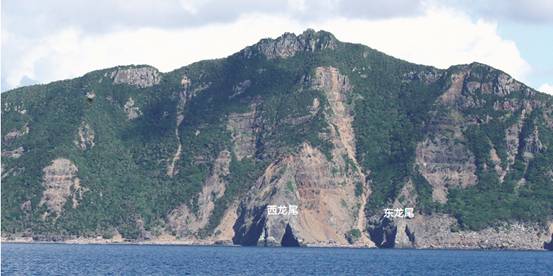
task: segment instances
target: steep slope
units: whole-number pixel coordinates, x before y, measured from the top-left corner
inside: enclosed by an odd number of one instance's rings
[[[544,249],[553,232],[553,99],[530,88],[498,70],[482,64],[458,65],[445,70],[408,63],[361,45],[339,42],[331,33],[308,30],[300,35],[287,33],[276,39],[265,39],[225,59],[202,61],[164,74],[149,66],[124,66],[91,72],[80,78],[16,89],[2,94],[2,238],[31,237],[36,240],[67,240],[78,238],[183,243],[231,243],[245,245],[301,245],[334,246],[512,248]],[[384,208],[415,208],[415,218],[384,218]],[[267,207],[297,205],[298,215],[268,215]]]

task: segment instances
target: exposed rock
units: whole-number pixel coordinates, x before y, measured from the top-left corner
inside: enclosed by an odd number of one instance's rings
[[[443,73],[440,71],[436,69],[428,69],[430,70],[418,71],[413,71],[403,74],[402,78],[402,82],[405,82],[420,81],[428,85],[435,82],[442,77]]]
[[[317,113],[318,113],[320,105],[320,102],[318,98],[314,98],[312,104],[308,109],[310,114],[313,116]]]
[[[84,151],[85,150],[93,148],[95,145],[94,138],[95,140],[95,135],[94,131],[90,126],[89,124],[83,121],[79,127],[77,133],[77,140],[74,141],[74,144]]]
[[[231,113],[228,117],[227,129],[231,132],[233,145],[233,151],[237,159],[240,160],[244,158],[252,158],[255,154],[257,134],[259,127],[259,115],[257,111],[259,104],[253,103],[250,107],[250,111],[243,113]]]
[[[333,49],[337,47],[338,42],[332,34],[321,31],[317,32],[310,29],[298,36],[292,33],[286,33],[275,40],[271,39],[263,39],[256,45],[246,48],[240,53],[247,58],[249,58],[257,51],[269,59],[280,58],[286,58],[294,56],[298,52],[312,52],[327,49]]]
[[[177,145],[177,149],[175,153],[171,159],[167,167],[167,172],[165,173],[169,176],[174,176],[178,173],[178,169],[176,169],[176,164],[180,158],[182,151],[182,145],[180,142],[180,138],[178,132],[178,130],[176,130],[177,140],[178,144]]]
[[[402,188],[399,193],[393,204],[393,208],[408,208],[406,207],[414,208],[417,204],[417,195],[414,183],[410,178]]]
[[[432,194],[433,200],[442,203],[447,202],[447,192],[449,187],[460,187],[464,188],[476,184],[477,178],[475,173],[476,167],[473,153],[461,142],[463,138],[461,131],[456,127],[454,131],[456,137],[449,137],[446,126],[442,125],[436,129],[435,133],[431,136],[427,136],[424,141],[418,144],[416,150],[416,163],[422,176],[428,181],[433,188]]]
[[[480,248],[525,248],[552,247],[551,234],[536,225],[503,221],[515,227],[502,226],[476,231],[461,230],[452,214],[459,214],[458,221],[472,226],[475,218],[470,213],[473,193],[460,192],[466,208],[456,211],[441,205],[427,205],[425,187],[421,188],[417,171],[431,184],[433,200],[445,203],[452,188],[466,188],[477,183],[475,158],[467,131],[480,127],[491,143],[489,152],[477,151],[484,172],[495,172],[510,185],[500,192],[504,193],[515,183],[515,192],[507,199],[532,196],[533,190],[543,188],[533,182],[553,177],[553,167],[529,161],[550,162],[543,155],[551,145],[550,133],[553,128],[552,98],[535,92],[495,69],[476,64],[455,66],[444,70],[394,60],[364,46],[338,42],[331,34],[309,30],[300,35],[286,34],[274,40],[266,39],[229,58],[198,63],[164,74],[148,66],[121,67],[109,70],[96,82],[97,72],[69,82],[20,89],[2,94],[3,116],[11,127],[3,130],[2,174],[3,187],[19,187],[14,198],[5,202],[19,220],[7,220],[6,229],[25,229],[38,240],[64,241],[66,230],[83,219],[70,212],[71,208],[84,208],[82,196],[86,189],[80,186],[79,175],[85,182],[85,170],[118,181],[141,178],[139,185],[128,190],[124,201],[124,222],[112,216],[108,222],[96,215],[81,233],[104,236],[74,241],[123,241],[117,230],[140,242],[300,246],[344,246]],[[43,170],[44,193],[37,198],[32,183],[20,183],[22,179],[34,179],[36,154],[53,153],[48,147],[73,139],[76,147],[68,150],[79,157],[79,149],[103,154],[110,150],[95,146],[96,138],[127,140],[133,129],[160,120],[164,122],[152,129],[163,139],[149,139],[143,149],[135,143],[120,143],[122,156],[102,155],[107,163],[120,160],[122,165],[131,164],[128,171],[121,171],[121,166],[81,167],[80,159],[56,159]],[[96,185],[98,189],[90,198],[86,213],[105,210],[121,199],[106,185]],[[413,207],[420,212],[442,212],[451,214],[417,214],[411,219],[384,219],[374,213],[380,204],[395,208]],[[40,117],[53,102],[33,102],[35,95],[44,100],[76,96],[90,103],[59,110],[60,114]],[[382,169],[374,180],[391,179],[376,184],[380,191],[370,206],[371,218],[364,213],[372,186],[370,168]],[[113,124],[88,112],[93,108],[97,112],[125,111],[118,115],[133,121]],[[298,215],[268,215],[267,205],[298,205]],[[392,162],[374,155],[382,150],[413,165],[395,169]],[[397,137],[396,129],[406,123],[410,127],[421,127],[412,137]],[[69,137],[50,136],[53,128],[73,124]],[[283,110],[279,104],[285,102],[293,93],[302,103]],[[146,193],[151,199],[167,198],[171,208],[143,198]],[[198,166],[199,174],[177,175],[185,168]],[[102,123],[110,125],[111,135],[100,137]],[[163,218],[152,220],[151,214],[163,207]],[[518,157],[522,162],[513,175],[509,173]],[[545,206],[543,197],[535,196],[536,204]],[[376,91],[383,80],[389,90]],[[517,171],[525,166],[532,169],[525,174]],[[499,213],[511,201],[497,205]],[[174,185],[168,189],[155,190],[160,185]],[[37,212],[44,213],[42,221],[35,218]],[[363,102],[369,105],[356,109],[354,105]],[[234,173],[246,182],[237,184]],[[439,93],[440,97],[433,103],[427,102]],[[211,110],[211,114],[196,114],[201,110]],[[128,225],[139,232],[124,231]],[[286,76],[287,81],[271,86]],[[212,125],[222,123],[227,130]],[[520,201],[520,207],[533,203]],[[233,178],[232,187],[224,182]],[[229,73],[229,68],[240,69]]]
[[[72,161],[62,158],[52,160],[51,164],[43,169],[43,180],[42,184],[45,189],[38,207],[45,205],[48,209],[48,212],[43,215],[43,219],[55,213],[57,219],[63,211],[64,205],[70,196],[72,199],[72,207],[77,208],[78,204],[78,200],[82,199],[82,195],[86,190],[80,186],[80,180],[77,176],[78,169]]]
[[[191,211],[186,204],[183,204],[171,212],[168,216],[168,223],[171,229],[176,232],[177,236],[183,237],[195,235],[200,230],[206,226],[215,207],[215,201],[223,196],[225,191],[226,185],[224,178],[229,174],[229,167],[231,159],[231,155],[229,151],[223,150],[218,156],[214,163],[211,173],[205,181],[201,192],[198,197],[198,214]],[[220,224],[219,228],[220,232],[224,232],[226,238],[228,235],[228,220],[232,218],[232,214],[227,214],[231,218],[224,218]]]
[[[504,73],[500,73],[498,77],[497,78],[497,84],[494,88],[494,94],[503,97],[508,95],[515,91],[519,91],[522,87],[520,83],[515,80],[511,77]]]
[[[490,159],[493,163],[494,165],[494,169],[496,172],[499,178],[500,182],[503,182],[505,177],[507,173],[507,170],[504,170],[501,165],[501,160],[495,148],[493,146],[492,149],[490,151]]]
[[[1,154],[2,158],[3,157],[13,158],[16,159],[22,156],[24,152],[24,148],[23,147],[19,147],[15,149],[10,151],[3,151]]]
[[[3,112],[9,112],[13,110],[13,111],[23,115],[27,113],[27,111],[23,106],[22,104],[16,103],[11,102],[13,103],[4,102],[3,108]]]
[[[314,98],[311,105],[308,106],[307,109],[309,113],[305,115],[295,116],[292,114],[289,115],[282,121],[286,124],[295,126],[297,125],[301,125],[307,123],[311,120],[319,113],[320,107],[320,102],[318,98]]]
[[[132,120],[137,118],[142,115],[142,113],[138,106],[135,106],[135,103],[131,96],[129,98],[125,104],[124,106],[124,110],[127,115],[128,120]]]
[[[462,71],[458,73],[452,74],[451,79],[451,84],[449,88],[439,97],[439,100],[442,104],[451,106],[457,103],[461,99],[464,81],[467,73],[466,71]]]
[[[191,94],[188,92],[192,82],[185,74],[181,80],[181,85],[183,86],[183,90],[179,92],[178,97],[179,97],[177,105],[176,120],[175,131],[175,135],[177,142],[177,148],[175,153],[171,159],[168,165],[167,170],[167,175],[172,176],[176,175],[179,171],[175,169],[177,163],[180,158],[182,150],[182,145],[180,140],[180,136],[179,129],[180,125],[184,119],[184,109],[187,102],[191,99]]]
[[[369,232],[373,240],[378,247],[388,248],[393,247],[414,247],[415,235],[406,223],[412,218],[397,219],[395,220],[374,216],[369,219]],[[391,206],[394,209],[414,208],[415,212],[417,209],[417,202],[418,196],[413,182],[410,178],[402,188]]]
[[[1,179],[3,179],[9,176],[17,176],[22,174],[23,172],[24,174],[25,168],[23,167],[16,167],[6,168],[5,166],[5,162],[2,162],[1,165]]]
[[[232,240],[235,234],[234,229],[234,225],[238,218],[238,210],[239,204],[236,202],[231,205],[231,206],[227,208],[218,226],[214,229],[213,233],[214,233],[212,237],[209,237],[217,244],[222,244],[229,245],[234,244]]]
[[[516,157],[519,152],[519,147],[521,140],[521,136],[520,138],[521,133],[524,123],[527,114],[524,108],[521,113],[520,119],[513,125],[506,129],[505,134],[505,138],[507,150],[507,159],[508,163],[507,170],[509,170],[514,165]]]
[[[538,153],[544,150],[545,148],[539,137],[539,132],[537,126],[534,126],[534,128],[532,132],[528,137],[524,138],[524,152],[523,157],[527,160],[532,159],[536,153]]]
[[[333,127],[331,127],[331,132],[336,132],[334,136],[338,136],[339,143],[335,143],[339,147],[344,147],[348,157],[352,160],[356,160],[355,151],[355,140],[352,125],[353,117],[352,117],[350,108],[346,103],[347,95],[352,89],[351,85],[347,77],[340,74],[336,68],[330,67],[319,67],[315,69],[315,75],[313,81],[313,87],[324,92],[330,107],[329,114],[327,115],[328,121]]]
[[[233,94],[229,97],[232,98],[241,94],[245,92],[251,85],[251,81],[249,80],[244,80],[233,87]]]
[[[546,126],[553,130],[553,110],[549,111],[549,112],[545,110],[543,112],[543,116]]]
[[[332,246],[347,246],[350,242],[345,238],[351,229],[358,229],[362,205],[361,198],[354,196],[356,182],[364,180],[361,174],[353,168],[347,173],[345,162],[342,158],[330,161],[317,149],[304,143],[297,154],[287,156],[273,163],[267,167],[263,175],[259,178],[246,199],[242,201],[239,218],[235,225],[236,235],[234,239],[235,243],[245,245],[282,245],[283,241],[297,241],[299,245]],[[280,215],[268,216],[266,209],[266,205],[297,205],[299,211],[297,216],[291,215]],[[372,244],[364,234],[356,245],[372,246]],[[337,170],[343,173],[332,173]]]
[[[190,77],[189,79],[187,75],[183,75],[181,79],[181,83],[180,81],[182,87],[186,90],[191,86],[191,82]]]
[[[370,235],[371,240],[377,247],[382,248],[391,248],[395,247],[396,238],[398,233],[398,228],[393,222],[393,221],[387,218],[381,218],[381,220],[377,223],[370,221],[369,224],[374,226],[369,227],[368,231]],[[399,240],[402,241],[401,237]]]
[[[544,249],[551,251],[553,251],[553,233],[551,236],[551,240],[548,242],[544,242]]]
[[[90,91],[86,93],[86,97],[88,101],[93,101],[96,96],[95,92],[94,91]]]
[[[187,75],[183,75],[181,79],[181,84],[183,88],[178,94],[178,100],[176,110],[176,116],[175,135],[177,142],[177,147],[174,155],[168,162],[167,170],[166,174],[171,177],[176,175],[178,173],[178,169],[176,169],[176,164],[180,159],[182,152],[182,142],[181,144],[179,129],[184,119],[184,114],[185,108],[188,102],[195,96],[200,92],[208,88],[210,84],[201,84],[196,87],[192,89],[192,81]],[[199,133],[199,131],[196,131],[196,137]]]
[[[20,211],[21,210],[26,214],[28,214],[32,209],[32,204],[30,200],[26,200],[28,201],[23,202],[20,207]]]
[[[141,67],[123,68],[115,70],[111,73],[110,77],[113,78],[113,84],[125,84],[132,85],[137,87],[142,88],[150,87],[159,83],[161,79],[161,75],[155,68],[147,66]]]
[[[450,85],[446,91],[440,96],[438,102],[444,105],[460,111],[471,109],[484,107],[486,103],[486,98],[480,97],[478,93],[474,93],[478,90],[486,89],[487,85],[479,82],[469,80],[474,74],[470,66],[462,66],[459,71],[450,75]]]
[[[4,136],[4,141],[7,143],[9,143],[16,139],[17,139],[29,133],[29,129],[28,124],[25,124],[22,128],[18,129],[13,129]]]
[[[140,217],[139,217],[135,219],[135,223],[138,230],[138,235],[136,238],[137,241],[142,241],[149,240],[153,237],[152,236],[151,232],[146,230],[144,224],[144,220]]]
[[[412,219],[395,219],[395,221],[390,221],[386,219],[382,219],[382,224],[387,226],[397,233],[391,246],[404,248],[408,247],[425,248],[459,248],[472,249],[476,248],[487,249],[519,249],[540,250],[544,250],[544,243],[548,241],[551,234],[549,230],[538,224],[532,224],[512,223],[494,228],[486,228],[479,231],[463,230],[455,230],[458,228],[457,221],[452,217],[443,214],[425,215],[418,214]]]
[[[509,99],[501,101],[496,101],[493,106],[494,110],[499,111],[505,111],[514,112],[518,110],[522,107],[522,105],[518,99]]]
[[[470,81],[465,84],[465,86],[466,88],[469,93],[473,93],[477,90],[481,88],[481,83],[479,82],[474,81]]]
[[[422,142],[418,143],[416,150],[416,164],[419,171],[424,178],[429,182],[433,189],[432,194],[433,200],[442,203],[447,202],[448,187],[459,187],[464,188],[476,184],[477,181],[475,159],[474,154],[466,147],[462,126],[467,124],[470,119],[465,119],[460,110],[478,105],[471,97],[463,94],[464,84],[466,78],[470,71],[465,67],[458,72],[450,76],[451,81],[450,85],[447,89],[437,100],[439,104],[453,107],[449,112],[434,112],[429,123],[430,127],[426,136]]]

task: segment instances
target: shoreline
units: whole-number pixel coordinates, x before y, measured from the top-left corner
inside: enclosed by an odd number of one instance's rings
[[[208,242],[202,243],[187,241],[178,242],[156,241],[142,241],[138,242],[130,241],[101,241],[92,239],[86,241],[81,239],[77,241],[73,240],[65,241],[37,241],[26,239],[6,239],[2,238],[0,244],[52,244],[75,245],[125,245],[148,246],[186,246],[209,247],[257,247],[282,248],[282,246],[249,246],[237,245],[230,243],[218,243]],[[510,251],[519,252],[523,251],[534,252],[550,252],[550,250],[543,249],[521,248],[485,248],[449,247],[427,247],[421,248],[413,247],[407,248],[401,247],[387,248],[383,248],[363,246],[332,246],[310,245],[295,247],[297,248],[342,249],[362,249],[385,250],[444,250],[467,251]]]

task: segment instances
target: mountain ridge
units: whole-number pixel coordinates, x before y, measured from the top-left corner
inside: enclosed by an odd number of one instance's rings
[[[15,89],[2,94],[2,200],[8,207],[2,211],[2,238],[26,236],[36,240],[69,239],[73,237],[117,237],[136,241],[206,243],[229,243],[245,245],[286,245],[408,247],[515,248],[544,249],[552,234],[551,201],[553,194],[551,148],[553,137],[553,98],[530,88],[501,71],[477,62],[443,69],[408,63],[362,45],[341,42],[328,32],[308,30],[298,36],[289,32],[275,39],[265,39],[225,58],[198,62],[164,73],[148,65],[126,65],[93,71],[75,79]],[[296,204],[301,210],[297,217],[269,216],[264,210],[270,204]],[[381,214],[386,207],[400,208],[415,207],[415,219],[388,219]]]

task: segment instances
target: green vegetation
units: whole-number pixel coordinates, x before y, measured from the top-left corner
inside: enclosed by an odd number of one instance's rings
[[[230,114],[254,112],[255,155],[240,160],[232,153],[224,196],[216,200],[212,216],[200,235],[210,235],[231,204],[246,195],[270,163],[297,150],[305,142],[319,149],[331,160],[333,144],[328,139],[330,127],[324,114],[329,102],[321,91],[313,90],[309,79],[317,66],[332,66],[348,77],[353,89],[346,97],[353,110],[357,160],[361,170],[369,176],[371,193],[366,209],[369,215],[378,214],[395,200],[404,184],[411,180],[414,184],[417,196],[417,208],[424,213],[445,212],[455,215],[461,228],[479,229],[507,220],[542,221],[553,213],[553,131],[544,118],[543,113],[551,114],[553,101],[549,95],[532,95],[523,87],[505,96],[482,92],[480,88],[472,92],[463,91],[463,97],[476,104],[469,107],[438,105],[437,100],[451,84],[451,75],[463,68],[459,66],[444,70],[408,63],[361,45],[337,43],[336,48],[299,53],[287,59],[267,59],[256,53],[248,57],[239,53],[224,59],[198,62],[163,75],[160,84],[145,88],[113,83],[109,75],[115,68],[92,72],[80,78],[21,88],[2,93],[2,138],[13,130],[29,127],[29,133],[15,139],[2,139],[2,150],[25,149],[20,159],[2,157],[2,233],[22,233],[31,230],[34,235],[71,235],[112,237],[116,231],[130,239],[140,237],[142,228],[159,234],[170,211],[183,204],[198,213],[198,195],[206,179],[213,170],[213,162],[222,150],[232,150],[232,136],[227,126]],[[465,189],[450,188],[447,205],[438,204],[432,200],[432,188],[415,164],[416,146],[440,124],[432,119],[444,114],[466,121],[461,127],[463,138],[458,138],[475,156],[477,184]],[[60,218],[41,219],[47,207],[41,204],[43,168],[59,157],[71,159],[78,168],[78,175],[85,190],[77,208],[73,208],[69,199]],[[496,102],[518,102],[527,99],[544,103],[527,114],[519,137],[519,148],[513,165],[508,162],[509,147],[505,138],[506,130],[524,117],[520,110],[511,111],[494,108]],[[497,83],[498,71],[483,65],[471,64],[472,73],[464,82]],[[83,151],[75,145],[78,129],[82,122],[88,123],[95,132],[95,147]],[[181,79],[184,74],[191,80],[190,94],[195,91],[182,110],[183,120],[176,133],[177,104],[183,90]],[[524,155],[525,144],[537,129],[543,148],[528,157]],[[129,121],[124,106],[131,97],[141,112],[138,118]],[[492,149],[496,150],[502,170],[510,168],[502,183],[489,154]],[[176,153],[179,140],[182,146],[174,177],[167,176],[167,166]],[[332,169],[332,175],[349,173],[357,163],[345,156],[346,170]],[[361,235],[359,228],[348,232],[348,241],[355,242]],[[355,196],[362,196],[365,183],[355,183]],[[251,84],[241,93],[236,93],[237,85],[247,80]],[[289,181],[286,186],[291,193],[297,191],[296,183]],[[92,90],[97,96],[90,102],[84,95]],[[321,103],[318,110],[309,110],[316,98]],[[21,207],[28,200],[31,204],[30,210]]]
[[[294,191],[295,193],[295,185],[293,181],[288,181],[287,183],[287,187],[289,191],[293,193]]]
[[[355,228],[351,230],[346,233],[346,238],[350,244],[352,244],[359,240],[359,239],[361,236],[361,232],[360,230]]]
[[[467,132],[471,149],[475,156],[477,168],[478,185],[462,190],[457,189],[450,192],[449,201],[447,205],[448,211],[455,215],[461,227],[476,230],[492,225],[512,220],[523,221],[536,221],[545,223],[546,219],[550,216],[553,210],[553,193],[552,176],[546,172],[551,169],[553,151],[549,150],[535,154],[534,158],[529,161],[527,167],[522,152],[525,144],[520,145],[513,169],[505,178],[504,182],[500,183],[499,178],[494,168],[494,164],[490,158],[491,142],[489,135],[494,135],[494,132],[484,132],[480,127],[470,127]],[[544,141],[552,141],[551,131],[544,128],[540,138]],[[528,123],[522,130],[521,136],[526,138],[530,134],[526,129],[533,128],[533,123]],[[537,118],[531,115],[531,120],[526,122],[532,122]]]

